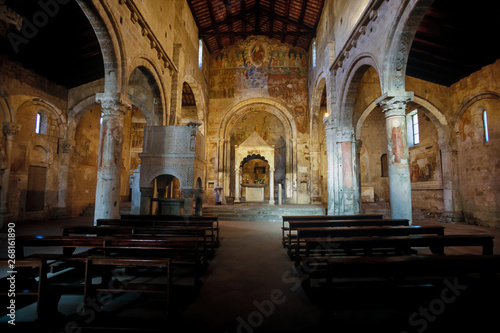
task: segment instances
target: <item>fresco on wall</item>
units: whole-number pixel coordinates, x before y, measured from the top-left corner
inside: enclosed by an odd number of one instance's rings
[[[439,172],[438,151],[432,147],[428,147],[412,150],[410,166],[410,172],[411,182],[426,182],[440,180],[438,179],[437,170]]]
[[[306,52],[300,49],[261,36],[259,37],[250,37],[246,40],[215,55],[211,64],[210,85],[209,92],[210,98],[215,99],[235,98],[243,96],[262,97],[272,97],[277,99],[288,108],[297,121],[298,130],[304,133],[307,129],[307,74],[308,56]]]

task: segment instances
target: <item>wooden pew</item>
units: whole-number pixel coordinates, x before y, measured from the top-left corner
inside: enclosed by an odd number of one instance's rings
[[[183,226],[161,226],[157,227],[153,226],[66,226],[62,228],[62,232],[63,236],[78,235],[112,236],[126,235],[143,236],[153,236],[158,237],[162,236],[166,237],[185,236],[195,236],[205,238],[205,248],[204,253],[206,265],[208,258],[213,256],[215,249],[213,238],[207,239],[207,228],[204,226]]]
[[[355,215],[321,215],[299,216],[282,216],[282,239],[283,247],[286,247],[286,241],[288,238],[288,234],[285,232],[289,231],[289,227],[285,225],[292,221],[321,221],[344,220],[355,220],[378,219],[383,219],[383,215],[379,214],[359,214]]]
[[[465,235],[413,235],[407,236],[373,237],[313,237],[304,239],[306,245],[305,258],[310,257],[312,251],[317,252],[323,255],[327,254],[333,250],[342,250],[347,251],[357,249],[362,249],[366,255],[371,255],[376,249],[392,249],[397,253],[406,253],[410,248],[421,247],[429,248],[433,254],[444,255],[446,247],[450,247],[475,246],[482,247],[482,255],[493,255],[494,236],[486,234],[479,234],[475,235],[469,234]]]
[[[324,258],[325,270],[307,269],[308,275],[302,282],[303,287],[307,289],[311,287],[311,279],[326,280],[326,288],[341,288],[349,287],[352,292],[353,287],[360,288],[367,287],[371,289],[388,288],[409,287],[431,287],[435,285],[442,290],[442,282],[448,278],[450,282],[460,279],[460,283],[468,283],[464,280],[473,279],[480,279],[479,285],[488,288],[493,285],[498,286],[500,279],[500,255],[451,255],[447,256],[435,255],[413,255],[411,256],[376,256],[372,257],[362,256],[345,256]],[[329,294],[330,298],[334,295]]]
[[[85,287],[84,290],[84,300],[88,302],[97,298],[99,292],[108,292],[115,293],[134,292],[160,294],[165,295],[167,314],[170,306],[170,290],[172,283],[172,276],[171,272],[172,258],[149,258],[127,257],[115,257],[89,256],[86,261]],[[113,279],[110,273],[107,269],[117,267],[154,267],[162,269],[165,279],[165,283],[144,283],[146,282],[135,283],[132,281],[120,281],[117,279]],[[100,271],[102,276],[101,283],[97,284],[92,284],[92,278]],[[105,267],[104,272],[97,269]],[[85,305],[91,307],[91,305]]]
[[[160,259],[171,258],[173,266],[183,267],[188,266],[194,268],[194,282],[195,286],[199,286],[199,279],[204,269],[204,259],[203,253],[205,238],[191,236],[177,237],[115,236],[18,236],[17,241],[19,248],[18,252],[21,257],[26,247],[58,247],[62,248],[62,253],[47,253],[34,255],[34,257],[42,257],[48,260],[56,260],[63,261],[72,260],[85,261],[89,255],[120,256],[131,256],[143,259]],[[89,252],[77,253],[73,253],[76,248],[90,248]]]
[[[203,220],[198,220],[180,219],[176,220],[146,219],[140,219],[130,218],[128,219],[99,219],[95,222],[97,226],[125,226],[148,227],[183,226],[205,226],[210,233],[210,237],[214,240],[214,246],[217,247],[219,243],[219,234],[218,219],[216,220],[212,219],[207,221]],[[155,214],[150,216],[156,216]]]
[[[219,241],[218,233],[219,235],[219,221],[218,217],[199,216],[193,215],[186,216],[174,215],[155,215],[133,214],[121,214],[120,216],[122,220],[138,220],[142,221],[146,220],[167,221],[177,222],[184,221],[189,223],[196,222],[211,222],[215,223],[214,231],[216,232],[217,236],[217,245]]]
[[[409,219],[361,219],[359,220],[305,220],[307,221],[300,220],[292,221],[288,221],[288,235],[284,243],[286,247],[289,247],[291,243],[297,236],[296,232],[297,228],[320,227],[341,227],[384,226],[409,226]]]
[[[422,270],[423,274],[434,275],[439,272],[439,268],[433,269],[439,265],[438,261],[442,260],[443,265],[445,259],[428,259],[436,262],[424,262],[420,263],[419,259],[410,259],[417,256],[404,254],[409,253],[412,248],[420,247],[429,248],[434,255],[426,255],[425,258],[444,257],[448,258],[453,256],[445,256],[445,247],[464,246],[475,246],[482,247],[482,255],[473,255],[470,259],[493,255],[493,236],[484,234],[468,235],[419,235],[384,237],[352,237],[322,238],[314,237],[305,239],[306,245],[305,255],[301,259],[302,266],[298,266],[299,261],[295,261],[298,268],[312,273],[307,275],[303,282],[303,286],[307,289],[310,285],[310,278],[326,278],[330,283],[332,278],[371,278],[379,273],[386,274],[397,273],[398,269],[408,269],[408,276],[416,267],[408,268],[417,261],[417,265],[428,265],[426,270]],[[362,250],[364,255],[352,256],[338,255],[338,250],[349,253],[353,250]],[[372,256],[373,253],[381,250],[390,250],[396,254],[395,256]],[[458,270],[458,261],[453,263]],[[472,266],[468,262],[469,268],[464,267],[467,271]],[[498,263],[497,259],[493,259]]]
[[[37,303],[37,312],[39,320],[45,319],[46,309],[44,302],[46,298],[42,296],[46,294],[47,270],[46,260],[33,258],[29,259],[16,258],[16,260],[0,259],[0,267],[7,268],[7,272],[11,272],[4,278],[0,279],[0,299],[7,299],[1,303],[7,306],[2,308],[1,316],[8,315],[11,311],[6,307],[10,304],[10,299],[15,299],[15,309],[19,309],[35,302]],[[15,283],[15,288],[11,290],[11,281],[8,279],[13,276]],[[10,266],[15,263],[15,267]]]
[[[341,237],[362,237],[364,236],[371,237],[375,236],[380,237],[399,236],[418,235],[430,234],[433,235],[444,235],[444,227],[439,225],[423,226],[412,225],[410,226],[373,226],[351,227],[326,227],[304,228],[297,228],[297,238],[295,246],[295,259],[299,258],[302,241],[307,238],[310,242],[315,238],[323,240],[330,238]],[[291,255],[291,245],[289,248],[289,255]]]

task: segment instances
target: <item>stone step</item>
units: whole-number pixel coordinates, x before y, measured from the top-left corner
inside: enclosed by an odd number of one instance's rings
[[[325,207],[318,205],[274,205],[274,206],[262,204],[239,204],[236,205],[207,206],[203,208],[203,216],[218,216],[220,221],[251,221],[274,222],[282,222],[282,216],[289,215],[325,215]]]
[[[95,203],[91,203],[86,207],[80,215],[81,216],[94,216],[95,210]],[[120,205],[120,214],[130,214],[131,207],[131,203],[129,202],[121,202]]]

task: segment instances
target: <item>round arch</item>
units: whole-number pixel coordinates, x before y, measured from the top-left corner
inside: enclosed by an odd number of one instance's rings
[[[149,68],[141,65],[133,68],[128,77],[127,84],[127,98],[136,106],[137,106],[146,120],[149,126],[159,126],[164,124],[164,115],[165,113],[163,99],[164,101],[164,95],[162,94],[162,90],[158,84],[159,80]],[[149,91],[152,91],[153,95],[151,99],[140,97],[131,92],[132,85],[131,84],[131,80],[135,78],[138,79],[145,78],[147,82],[146,87],[140,86],[140,88],[144,88]]]
[[[342,82],[345,82],[340,87],[339,94],[338,94],[340,103],[339,108],[339,125],[344,128],[352,128],[353,126],[352,122],[353,110],[355,103],[355,98],[361,81],[364,75],[369,68],[373,68],[377,74],[380,80],[379,67],[372,55],[364,53],[353,59],[352,63],[350,65],[346,75]],[[380,82],[381,88],[383,92],[382,81]]]
[[[116,22],[111,10],[108,5],[101,1],[91,1],[77,0],[78,5],[80,6],[93,28],[100,45],[103,58],[105,75],[104,78],[105,83],[104,88],[104,93],[125,93],[124,88],[126,84],[126,80],[125,71],[127,59],[125,52],[124,43],[120,31],[119,24]]]
[[[496,92],[490,91],[484,91],[473,95],[465,99],[463,103],[460,105],[452,119],[452,124],[455,133],[459,133],[459,127],[460,121],[466,111],[474,104],[479,101],[487,99],[500,100],[500,94]]]
[[[227,111],[223,117],[218,133],[220,138],[227,140],[229,137],[230,130],[236,121],[246,114],[255,111],[254,107],[262,105],[271,107],[267,111],[276,116],[280,120],[284,127],[288,139],[292,140],[297,138],[297,127],[294,119],[290,112],[280,103],[272,99],[260,98],[255,98],[243,101],[237,104]]]
[[[164,85],[161,78],[163,75],[162,71],[158,70],[158,66],[152,61],[145,56],[138,56],[131,62],[130,69],[126,75],[127,78],[125,91],[128,91],[128,86],[130,82],[130,79],[136,69],[140,69],[145,76],[149,78],[152,84],[151,88],[157,96],[156,99],[155,109],[152,115],[144,115],[148,121],[148,125],[157,126],[166,124],[167,114],[167,104],[168,106]],[[134,95],[127,94],[128,98],[135,104],[140,101]],[[148,117],[152,118],[150,123]],[[135,105],[139,107],[141,105]]]
[[[8,95],[0,86],[0,111],[2,112],[3,116],[4,123],[9,123],[14,121],[14,116],[12,111],[13,109]]]
[[[426,12],[434,0],[409,0],[403,2],[395,15],[392,16],[396,19],[388,35],[388,40],[385,54],[383,58],[386,65],[382,72],[378,72],[383,74],[381,78],[382,93],[390,92],[388,93],[395,95],[399,92],[405,92],[405,87],[406,69],[411,45],[419,25]]]
[[[231,130],[234,125],[240,118],[249,113],[255,111],[260,107],[266,107],[265,111],[270,113],[275,116],[282,124],[285,132],[286,152],[286,174],[291,176],[287,176],[285,182],[285,190],[287,198],[290,198],[292,202],[297,203],[297,127],[294,119],[290,112],[279,102],[269,98],[256,98],[243,101],[237,104],[228,110],[223,117],[219,129],[218,136],[221,140],[218,145],[218,162],[217,179],[219,186],[229,187],[231,183],[231,171],[233,168],[230,157],[231,152],[230,139]]]
[[[195,78],[190,75],[186,75],[181,82],[186,82],[190,86],[194,96],[196,102],[197,116],[199,121],[203,123],[203,125],[200,129],[204,135],[206,133],[206,129],[207,109],[207,104],[205,100],[205,96],[202,92],[201,86],[198,83]]]
[[[312,99],[310,117],[310,123],[312,127],[313,118],[314,119],[318,116],[321,105],[321,99],[323,91],[326,87],[326,75],[323,71],[318,76],[315,84],[313,93],[312,94]],[[329,111],[330,107],[327,102],[327,108]]]
[[[57,123],[59,130],[59,137],[64,138],[66,134],[67,130],[67,125],[66,118],[59,108],[48,102],[38,98],[30,98],[21,104],[16,112],[16,114],[26,108],[31,107],[35,107],[40,108],[49,113],[54,117]]]

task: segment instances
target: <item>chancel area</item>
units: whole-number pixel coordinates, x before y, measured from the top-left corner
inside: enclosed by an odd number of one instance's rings
[[[2,307],[0,324],[12,329],[14,322],[43,331],[137,330],[142,332],[191,329],[209,332],[357,332],[372,328],[387,332],[443,332],[465,327],[472,329],[497,325],[493,319],[498,304],[500,263],[498,241],[500,222],[500,55],[498,46],[500,5],[495,1],[480,0],[465,4],[450,0],[0,0],[0,165],[1,299],[15,308]],[[19,271],[15,292],[8,276]]]

